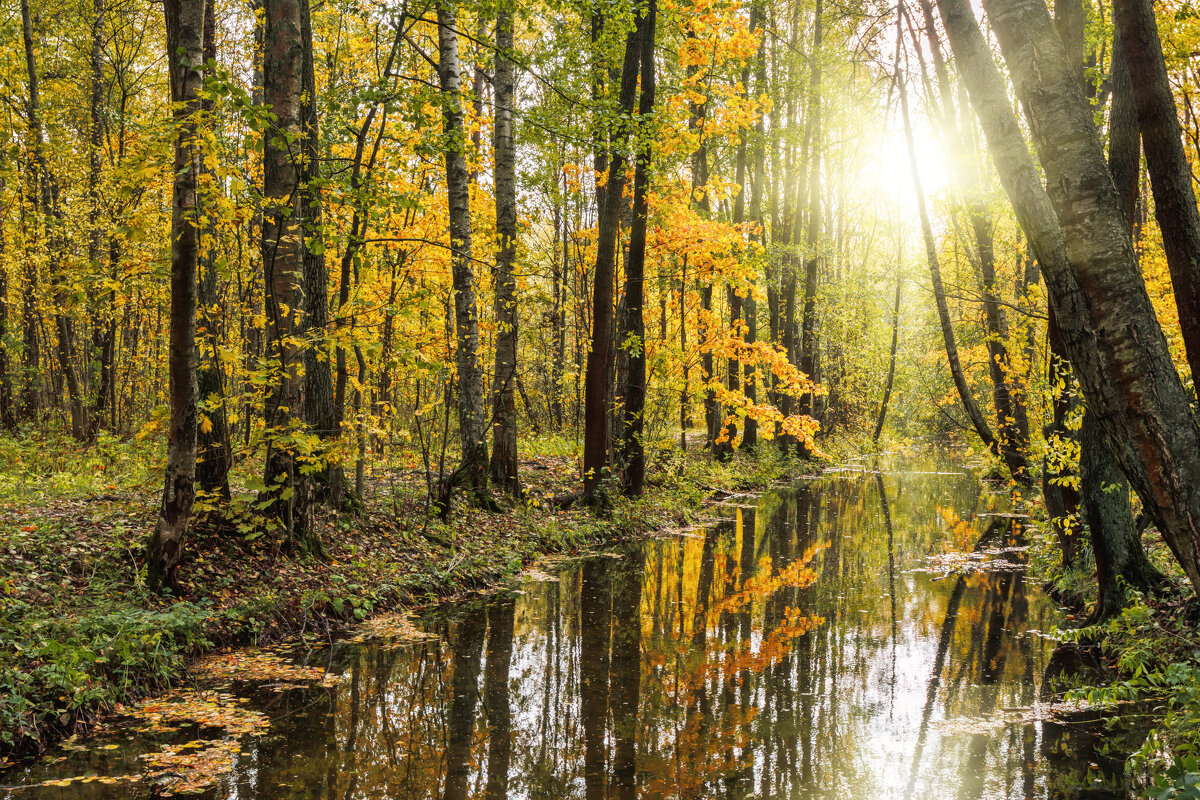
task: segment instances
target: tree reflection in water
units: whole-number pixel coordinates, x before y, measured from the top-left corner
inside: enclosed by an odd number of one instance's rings
[[[228,798],[504,798],[614,800],[689,798],[1007,798],[1088,797],[1093,778],[1070,752],[1078,727],[1032,720],[1052,650],[1042,635],[1057,622],[1055,609],[1023,577],[1020,521],[1005,515],[1007,501],[969,475],[933,469],[904,473],[840,472],[800,488],[769,493],[751,507],[726,507],[720,523],[694,534],[663,539],[565,567],[557,580],[529,581],[512,593],[443,612],[423,623],[441,639],[408,646],[346,645],[334,649],[332,666],[346,677],[333,689],[293,690],[261,698],[273,720],[272,735],[249,744],[234,778],[217,793]],[[927,557],[948,550],[988,552],[1004,569],[945,575],[930,570]],[[104,796],[94,783],[83,796]]]

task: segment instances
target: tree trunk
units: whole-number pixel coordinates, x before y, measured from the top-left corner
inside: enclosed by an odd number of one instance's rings
[[[1133,86],[1137,87],[1134,97],[1154,200],[1155,213],[1159,222],[1189,368],[1194,377],[1200,375],[1200,215],[1194,190],[1192,172],[1183,147],[1182,132],[1166,67],[1151,0],[1113,0],[1114,20]]]
[[[1129,486],[1121,469],[1109,451],[1094,411],[1089,409],[1085,414],[1080,434],[1081,442],[1080,471],[1084,515],[1095,557],[1098,588],[1097,603],[1088,623],[1099,622],[1119,613],[1126,605],[1122,583],[1140,591],[1148,592],[1165,584],[1167,580],[1148,560],[1135,527],[1129,494]]]
[[[641,38],[647,15],[638,17],[637,26],[627,36],[621,76],[618,111],[619,116],[612,138],[613,147],[598,220],[597,247],[593,293],[592,343],[586,362],[583,479],[584,501],[593,505],[602,499],[597,487],[607,474],[609,465],[606,398],[608,394],[607,382],[613,355],[613,302],[617,237],[625,178],[626,160],[623,147],[630,134],[628,120],[632,115],[641,49]]]
[[[494,91],[494,174],[497,244],[495,271],[494,313],[497,327],[495,360],[493,378],[493,445],[491,467],[491,480],[515,497],[519,497],[521,490],[518,472],[516,389],[519,321],[514,270],[517,248],[516,155],[513,125],[513,113],[516,100],[516,72],[513,60],[513,10],[507,2],[501,2],[496,11],[496,41]]]
[[[465,155],[467,140],[464,131],[457,24],[454,0],[438,0],[439,74],[440,88],[444,95],[443,130],[447,140],[444,156],[448,192],[450,236],[456,336],[456,364],[458,377],[461,465],[456,471],[470,487],[478,504],[491,505],[487,484],[488,476],[487,423],[484,406],[482,375],[478,364],[479,338],[471,247],[470,184]]]
[[[9,321],[7,243],[7,229],[4,224],[7,221],[0,217],[0,428],[11,433],[17,430],[17,418],[10,372],[8,348],[5,344],[9,335]],[[0,176],[0,195],[4,190],[4,179]]]
[[[218,303],[215,245],[211,244],[199,253],[198,267],[200,271],[198,313],[203,329],[198,357],[197,379],[198,401],[203,404],[207,424],[200,424],[196,479],[202,490],[224,500],[230,499],[228,475],[232,461],[224,387],[224,371],[218,356],[219,333],[224,315]],[[216,60],[215,15],[215,0],[207,0],[205,6],[204,59],[206,63]],[[206,98],[200,102],[206,116],[213,112],[214,102]],[[214,198],[206,197],[199,200],[200,204]],[[209,222],[209,234],[215,237]]]
[[[970,157],[967,138],[958,124],[950,81],[936,32],[931,3],[927,0],[920,1],[935,69],[941,104],[939,114],[955,176],[963,194],[959,199],[966,212],[975,243],[980,275],[992,396],[996,417],[997,451],[1014,478],[1022,482],[1029,480],[1027,454],[1029,447],[1027,428],[1018,422],[1024,413],[1020,398],[1015,396],[1007,345],[1007,332],[996,282],[995,250],[991,214],[983,198],[978,171]]]
[[[344,468],[339,456],[331,457],[334,442],[341,436],[340,425],[334,401],[334,389],[327,343],[331,334],[328,298],[328,271],[326,263],[322,207],[318,116],[310,0],[300,0],[303,82],[300,108],[302,136],[299,142],[301,168],[299,198],[305,310],[304,315],[304,397],[303,418],[308,428],[320,439],[319,451],[311,456],[320,468],[313,473],[314,496],[335,507],[340,507],[344,499],[345,485]],[[320,542],[307,530],[301,545],[303,550],[320,550]]]
[[[644,322],[644,272],[652,147],[648,127],[654,109],[656,82],[654,57],[657,13],[657,0],[649,0],[641,25],[641,91],[638,110],[638,141],[634,180],[633,212],[630,233],[629,253],[626,262],[625,305],[621,340],[628,349],[626,371],[623,449],[623,459],[625,468],[624,491],[630,497],[642,496],[645,474],[645,454],[643,438],[646,389],[645,327]]]
[[[1144,286],[1088,104],[1081,91],[1042,0],[986,0],[985,4],[1019,95],[1028,110],[1031,131],[1047,177],[1048,192],[1043,188],[1007,96],[1006,90],[967,0],[937,0],[964,80],[987,137],[992,157],[1018,217],[1040,260],[1070,359],[1113,452],[1195,588],[1200,581],[1200,434]]]
[[[169,387],[171,410],[164,489],[158,522],[148,545],[148,569],[151,586],[176,586],[176,572],[181,556],[193,506],[197,440],[197,393],[195,371],[196,290],[198,253],[197,184],[202,165],[202,152],[197,121],[200,110],[198,95],[202,82],[205,0],[166,0],[165,11],[169,78],[177,132],[173,170],[171,249],[171,310],[169,328]]]
[[[272,392],[266,404],[267,450],[264,483],[274,502],[270,509],[290,542],[305,543],[309,526],[311,481],[302,470],[305,465],[297,456],[296,434],[302,434],[305,393],[304,351],[300,340],[305,330],[304,264],[305,202],[301,190],[304,174],[291,148],[301,147],[306,135],[302,105],[305,62],[302,0],[263,0],[264,17],[263,80],[263,104],[274,116],[274,123],[266,130],[263,167],[264,199],[262,226],[262,260],[266,290],[267,354],[274,374]]]
[[[1087,409],[1080,434],[1080,478],[1083,509],[1095,557],[1098,597],[1091,621],[1100,621],[1120,612],[1125,605],[1125,594],[1120,582],[1142,591],[1148,591],[1164,583],[1166,579],[1149,563],[1136,530],[1129,495],[1129,484],[1103,438],[1094,411]],[[1127,227],[1132,230],[1141,166],[1135,96],[1129,70],[1127,44],[1118,31],[1114,44],[1112,72],[1112,107],[1109,136],[1109,165]]]
[[[748,216],[755,229],[750,239],[757,242],[765,249],[767,239],[764,224],[762,203],[766,154],[764,144],[765,114],[760,113],[756,122],[753,140],[750,197]],[[744,312],[747,326],[746,341],[748,345],[756,344],[758,336],[758,316],[756,302],[752,292],[748,292],[744,302]],[[759,375],[756,364],[748,362],[744,365],[743,393],[751,405],[757,404]],[[760,94],[766,92],[765,55],[765,36],[760,41],[755,60],[755,90]],[[746,418],[742,447],[751,452],[758,445],[758,422],[749,414]],[[756,1],[751,4],[751,21],[761,26],[762,9],[761,3]],[[743,76],[749,87],[748,74],[744,72]]]
[[[821,262],[821,174],[822,156],[821,89],[822,75],[820,62],[823,36],[822,0],[816,0],[813,45],[811,92],[811,110],[812,132],[810,154],[808,196],[809,206],[806,242],[805,287],[800,346],[800,369],[814,384],[818,378],[816,311],[817,287]],[[800,398],[799,413],[803,416],[813,416],[814,396],[810,391]],[[813,450],[805,440],[797,442],[800,455],[806,458],[813,457]],[[796,207],[797,218],[801,211]]]
[[[102,254],[105,230],[101,217],[102,206],[100,194],[101,174],[101,155],[103,143],[103,101],[104,97],[103,62],[104,25],[107,14],[106,0],[93,0],[93,17],[91,27],[89,121],[88,165],[88,257],[90,268],[97,277],[103,269],[102,263],[106,260]],[[89,420],[89,439],[104,422],[106,402],[111,383],[112,358],[111,353],[111,340],[115,332],[111,318],[113,314],[112,301],[114,293],[109,290],[104,292],[105,300],[95,296],[91,303],[93,344],[99,355],[99,374]]]
[[[67,388],[72,434],[77,441],[87,440],[89,433],[83,396],[75,364],[74,326],[66,310],[67,297],[63,288],[62,259],[69,251],[64,236],[65,223],[59,203],[57,179],[51,171],[46,150],[45,132],[42,124],[38,73],[34,51],[32,17],[28,0],[20,0],[28,89],[27,117],[34,158],[35,174],[37,183],[34,205],[44,227],[50,274],[55,290],[55,311],[54,318],[57,336],[56,353]]]
[[[899,75],[899,93],[910,167],[916,192],[918,208],[927,261],[947,360],[955,386],[967,415],[979,437],[989,449],[996,451],[997,443],[976,403],[962,367],[941,275],[936,243],[933,232],[916,154],[904,75]]]
[[[877,444],[884,426],[893,388],[898,347],[899,315],[901,301],[902,281],[903,245],[903,236],[898,236],[896,263],[896,284],[893,308],[891,344],[890,348],[889,365],[879,412],[873,434],[872,444]]]
[[[551,425],[555,431],[561,431],[565,423],[562,382],[565,368],[566,346],[566,290],[570,270],[569,247],[569,225],[564,201],[560,204],[556,202],[556,228],[561,225],[562,258],[560,263],[557,253],[553,256],[552,305],[552,357],[549,389]]]

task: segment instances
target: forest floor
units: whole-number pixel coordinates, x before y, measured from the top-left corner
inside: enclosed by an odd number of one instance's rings
[[[609,514],[600,518],[583,508],[561,508],[553,501],[578,488],[578,466],[572,448],[560,439],[524,442],[522,472],[527,496],[497,514],[457,504],[448,525],[427,516],[424,475],[412,461],[373,465],[361,514],[321,511],[316,519],[325,557],[289,557],[245,515],[201,515],[186,545],[177,597],[151,594],[145,583],[144,544],[156,518],[161,467],[158,451],[135,441],[105,440],[81,449],[62,438],[0,439],[0,617],[0,769],[66,735],[84,732],[113,708],[186,680],[191,660],[214,649],[235,644],[269,644],[301,637],[329,638],[375,613],[423,606],[505,583],[542,557],[580,554],[626,539],[694,524],[708,500],[803,477],[820,466],[778,458],[773,448],[720,465],[701,453],[664,451],[651,465],[645,499],[615,499]]]

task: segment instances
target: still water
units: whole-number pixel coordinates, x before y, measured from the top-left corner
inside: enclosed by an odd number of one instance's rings
[[[245,739],[233,773],[207,792],[212,798],[489,798],[1075,798],[1124,797],[1119,758],[1103,754],[1101,738],[1088,725],[1052,719],[1048,703],[1058,609],[1025,574],[1021,518],[1007,514],[1010,498],[981,482],[969,466],[923,456],[840,469],[810,483],[712,508],[718,523],[538,573],[511,592],[432,615],[419,622],[432,637],[416,644],[343,643],[305,657],[342,677],[335,685],[268,691],[250,684],[234,684],[271,722],[267,735]],[[150,739],[129,735],[71,754],[66,760],[0,776],[5,799],[134,797],[147,790],[138,783],[46,785],[54,777],[137,773]]]

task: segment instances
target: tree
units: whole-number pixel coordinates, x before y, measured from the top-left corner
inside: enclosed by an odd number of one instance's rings
[[[817,348],[817,284],[820,277],[821,255],[821,190],[822,140],[821,109],[823,14],[822,0],[815,1],[810,92],[812,136],[811,135],[808,194],[809,208],[806,242],[805,285],[800,344],[800,370],[811,380],[816,380],[818,359]],[[808,392],[801,396],[799,414],[812,415],[814,392]],[[811,457],[814,453],[805,441],[801,440],[798,446],[803,457]],[[795,211],[798,226],[801,217],[798,205]]]
[[[655,58],[657,0],[648,0],[644,18],[640,53],[641,87],[638,109],[638,144],[634,178],[633,212],[626,269],[624,318],[622,328],[622,346],[627,349],[628,361],[624,391],[624,421],[623,458],[625,465],[624,490],[627,495],[637,497],[643,493],[645,474],[644,422],[646,391],[646,359],[644,313],[645,263],[649,190],[653,148],[649,127],[650,118],[654,110],[656,85]]]
[[[65,235],[65,221],[61,202],[59,181],[49,165],[45,132],[43,124],[38,71],[34,48],[33,22],[28,0],[21,0],[24,51],[28,88],[26,114],[33,158],[31,173],[34,185],[32,195],[34,206],[41,223],[47,249],[51,279],[55,292],[54,298],[58,364],[67,388],[72,434],[77,441],[84,441],[90,436],[83,396],[75,363],[75,345],[74,326],[66,308],[68,298],[63,286],[65,276],[62,262],[68,251]]]
[[[494,276],[495,283],[494,312],[497,324],[495,363],[493,375],[493,440],[491,470],[491,480],[516,498],[520,495],[517,446],[516,393],[518,328],[519,320],[514,269],[517,247],[516,154],[513,130],[513,112],[516,101],[516,73],[513,59],[513,11],[508,0],[501,0],[496,16],[496,46],[494,88],[494,184],[498,243]]]
[[[272,512],[290,542],[302,549],[313,543],[309,516],[314,464],[303,451],[314,451],[304,429],[305,397],[305,359],[303,337],[305,326],[305,222],[308,203],[302,190],[305,168],[300,156],[306,139],[304,104],[305,78],[305,21],[307,0],[264,0],[263,101],[272,118],[265,135],[263,176],[262,262],[266,289],[267,347],[273,374],[272,392],[266,406],[268,442],[264,483],[273,502]]]
[[[1200,528],[1200,436],[1140,274],[1091,113],[1042,0],[1010,0],[1002,4],[991,1],[984,3],[1020,97],[1027,107],[1031,131],[1046,174],[1048,188],[1043,188],[974,15],[965,0],[939,0],[939,7],[965,85],[984,130],[992,158],[1018,218],[1041,263],[1067,351],[1088,402],[1097,411],[1105,437],[1129,479],[1195,588],[1200,585],[1197,533]]]
[[[466,482],[475,495],[476,502],[486,505],[491,502],[487,493],[488,459],[482,376],[478,365],[479,337],[471,246],[470,179],[466,164],[466,137],[464,131],[456,9],[453,0],[439,0],[437,8],[439,53],[438,71],[443,107],[444,158],[449,212],[449,228],[454,294],[461,462],[442,490],[441,504],[445,513],[449,506],[450,494],[457,483]]]
[[[1163,585],[1167,580],[1149,561],[1143,549],[1132,511],[1129,484],[1105,441],[1094,410],[1086,409],[1080,432],[1080,481],[1082,506],[1095,559],[1098,597],[1091,621],[1106,620],[1126,606],[1123,584],[1145,593]],[[1141,152],[1136,115],[1136,94],[1129,70],[1128,42],[1119,29],[1114,37],[1112,73],[1112,105],[1109,130],[1109,166],[1117,191],[1123,217],[1132,231],[1140,179]]]
[[[1137,87],[1134,97],[1153,194],[1155,212],[1159,221],[1189,367],[1193,376],[1200,375],[1200,221],[1191,169],[1183,148],[1182,132],[1164,60],[1152,2],[1148,0],[1114,0],[1113,11],[1117,34],[1123,41],[1123,49],[1133,85]]]
[[[941,272],[936,240],[934,234],[916,152],[905,77],[898,73],[898,89],[910,167],[916,193],[919,216],[927,263],[946,356],[953,380],[961,402],[975,431],[986,446],[994,452],[998,449],[996,440],[976,402],[962,366]],[[899,55],[904,14],[898,16],[897,51]]]
[[[591,344],[586,364],[583,475],[583,496],[586,503],[593,506],[603,498],[597,488],[609,470],[607,401],[609,380],[614,348],[613,330],[616,246],[625,179],[625,145],[628,140],[637,82],[642,37],[647,15],[641,14],[632,32],[627,35],[621,71],[617,117],[612,136],[613,145],[607,160],[607,178],[599,201],[601,205],[598,215]]]
[[[164,7],[166,21],[168,66],[176,129],[173,170],[171,244],[171,296],[169,369],[171,414],[164,488],[157,525],[148,546],[148,567],[152,586],[174,586],[194,501],[197,436],[197,390],[195,366],[196,298],[198,251],[197,198],[202,156],[199,121],[202,109],[198,95],[202,85],[206,0],[167,0]]]
[[[197,375],[198,400],[204,408],[199,430],[199,439],[196,469],[196,480],[202,490],[226,501],[230,498],[229,479],[232,458],[224,386],[224,376],[218,353],[218,331],[222,323],[217,294],[217,275],[215,227],[210,220],[203,231],[211,241],[199,251],[198,317],[203,321],[203,335],[199,337],[200,350],[198,354]],[[217,58],[215,28],[215,0],[207,0],[205,8],[204,64],[215,64]],[[211,170],[205,167],[207,187],[199,196],[205,200],[214,199]],[[206,115],[212,115],[215,104],[211,98],[201,99],[201,106]]]

